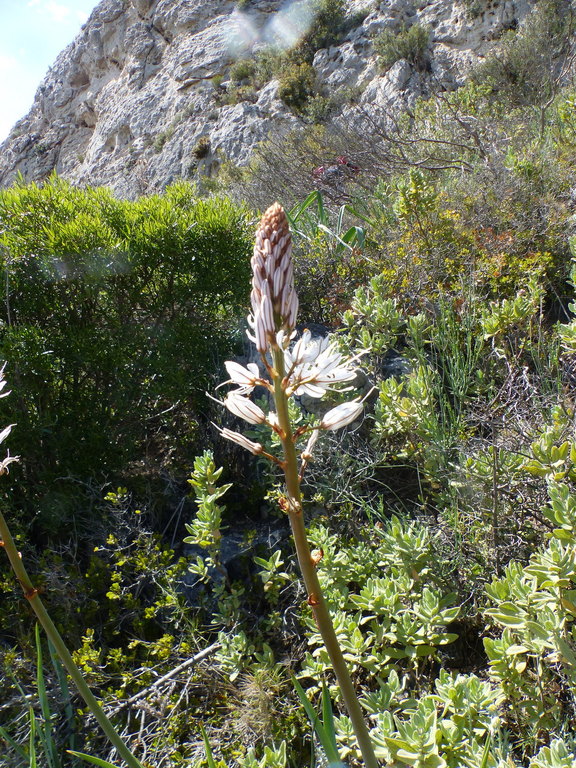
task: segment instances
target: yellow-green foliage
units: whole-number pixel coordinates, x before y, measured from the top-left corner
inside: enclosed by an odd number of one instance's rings
[[[67,491],[55,485],[55,477],[99,475],[109,467],[119,472],[138,456],[154,458],[156,469],[182,459],[184,445],[188,451],[196,436],[199,407],[205,403],[203,393],[215,353],[229,349],[248,294],[249,252],[245,213],[225,197],[198,199],[192,187],[178,183],[162,196],[145,197],[135,202],[116,200],[107,189],[77,189],[54,177],[43,186],[19,184],[0,193],[0,264],[5,293],[1,311],[0,356],[18,382],[19,398],[0,407],[6,422],[19,421],[12,449],[23,456],[28,492],[66,496]],[[179,425],[177,440],[167,440],[168,425]],[[50,529],[56,526],[57,505],[52,503]],[[27,495],[26,486],[17,482],[18,494]],[[62,523],[71,510],[61,509]]]

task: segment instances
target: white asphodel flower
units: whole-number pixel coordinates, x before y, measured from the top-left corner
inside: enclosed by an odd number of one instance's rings
[[[219,429],[220,434],[225,438],[239,445],[250,452],[255,455],[261,454],[263,451],[263,446],[259,443],[250,440],[242,434],[223,427],[222,429]]]
[[[281,382],[282,397],[306,395],[320,400],[328,392],[356,379],[356,362],[363,353],[348,359],[328,337],[313,339],[310,330],[304,330],[300,338],[294,342],[298,300],[295,292],[290,231],[287,218],[282,208],[276,203],[265,212],[258,229],[251,263],[253,274],[251,297],[252,312],[248,317],[248,336],[255,344],[270,380],[261,377],[258,365],[250,362],[246,367],[230,360],[225,365],[230,379],[224,383],[236,385],[236,389],[228,393],[223,403],[232,414],[253,425],[266,424],[279,435],[286,434],[281,428],[277,414],[271,412],[267,414],[248,398],[256,386],[263,386],[277,398],[275,387]],[[363,411],[363,401],[354,400],[340,405],[328,411],[318,425],[293,432],[293,439],[297,441],[304,433],[309,433],[307,444],[301,454],[302,470],[310,460],[321,430],[337,430],[356,420]],[[225,428],[220,430],[222,436],[255,454],[262,454],[275,461],[280,461],[265,452],[261,444],[252,441],[237,432]],[[280,370],[281,376],[269,362],[270,357]],[[280,350],[283,361],[274,361]]]
[[[11,463],[18,462],[20,457],[18,456],[13,457],[8,454],[0,463],[0,475],[6,474],[9,472],[8,468]]]
[[[9,472],[8,466],[11,464],[20,460],[18,456],[10,456],[9,453],[4,459],[0,461],[0,476]],[[5,364],[0,369],[0,399],[10,394],[10,391],[2,392],[6,384],[6,380],[4,378],[4,374]],[[10,435],[13,426],[13,424],[4,428],[0,433],[0,444]]]
[[[337,430],[355,421],[360,415],[363,409],[363,403],[359,401],[351,401],[343,403],[328,411],[321,420],[320,428],[330,431]]]
[[[306,394],[314,398],[322,398],[335,384],[352,381],[356,376],[356,368],[354,364],[357,358],[347,358],[337,350],[336,345],[327,338],[312,341],[310,331],[305,330],[301,337],[291,350],[284,350],[284,356],[285,366],[288,373],[288,386],[286,390],[287,396],[292,394],[299,395]]]
[[[260,377],[258,366],[254,363],[248,363],[245,367],[233,361],[226,361],[224,364],[230,377],[229,381],[224,383],[232,383],[238,385],[237,394],[249,394],[257,384],[266,384]]]
[[[234,415],[254,425],[267,422],[266,416],[263,410],[249,399],[240,395],[236,392],[230,392],[224,400],[224,404],[229,411]]]

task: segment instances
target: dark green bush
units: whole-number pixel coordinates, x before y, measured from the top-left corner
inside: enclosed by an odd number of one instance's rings
[[[100,483],[111,473],[146,468],[154,475],[162,468],[177,467],[194,443],[206,404],[204,393],[212,373],[237,336],[238,317],[246,301],[249,283],[249,246],[244,213],[227,198],[198,199],[190,186],[178,183],[161,196],[143,198],[136,202],[118,201],[105,189],[79,190],[54,177],[44,187],[19,185],[0,193],[1,280],[6,289],[0,316],[0,358],[7,362],[7,374],[15,394],[0,403],[2,423],[17,422],[10,449],[23,456],[22,467],[12,473],[14,494],[38,510],[50,498],[49,519],[60,509],[63,525],[71,513],[65,498],[80,480]]]
[[[418,70],[424,70],[429,66],[428,53],[430,34],[428,28],[417,24],[408,27],[404,26],[397,32],[387,29],[378,35],[374,41],[374,47],[378,55],[380,64],[383,70],[387,70],[397,61],[405,59]]]
[[[287,64],[281,73],[278,92],[281,100],[288,106],[296,111],[302,111],[306,106],[314,94],[315,90],[315,72],[313,67],[307,63],[299,64]]]

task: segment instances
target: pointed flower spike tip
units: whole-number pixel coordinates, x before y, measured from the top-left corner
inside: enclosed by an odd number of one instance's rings
[[[294,288],[293,269],[291,256],[292,244],[288,221],[282,206],[275,202],[264,214],[256,234],[254,252],[251,263],[253,272],[251,300],[253,319],[257,349],[264,354],[268,345],[276,343],[276,335],[281,329],[289,333],[294,329],[298,305],[298,300]]]

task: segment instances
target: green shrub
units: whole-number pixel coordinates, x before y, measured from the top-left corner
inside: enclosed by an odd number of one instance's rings
[[[315,92],[315,70],[309,63],[291,64],[289,63],[282,69],[280,77],[278,94],[281,100],[294,111],[299,112],[304,109]]]
[[[558,61],[569,51],[569,23],[568,4],[560,0],[546,0],[537,5],[519,30],[506,32],[495,51],[491,52],[486,59],[472,74],[473,80],[478,83],[487,83],[498,98],[508,105],[543,104],[551,98],[557,86]]]
[[[387,70],[398,60],[405,59],[417,69],[423,71],[429,66],[428,52],[430,40],[430,32],[427,28],[416,23],[409,27],[404,26],[397,32],[387,28],[374,39],[374,47],[378,56],[380,65],[383,70]]]
[[[346,3],[342,0],[313,0],[311,6],[312,22],[309,30],[292,50],[290,54],[297,61],[311,62],[316,52],[323,48],[327,48],[338,43],[346,25]]]
[[[22,472],[11,474],[13,492],[37,510],[51,499],[43,525],[55,529],[59,509],[63,525],[72,513],[65,500],[72,491],[71,507],[78,506],[79,481],[100,483],[110,471],[123,472],[144,462],[153,473],[180,465],[197,438],[199,414],[206,409],[204,393],[216,359],[230,349],[248,290],[249,244],[243,211],[226,198],[198,199],[190,186],[178,183],[161,196],[143,198],[136,202],[116,201],[106,189],[79,190],[54,177],[44,187],[19,185],[0,192],[2,279],[7,288],[1,312],[0,358],[6,361],[18,396],[1,402],[2,419],[18,423],[12,449],[23,456]]]
[[[207,156],[210,152],[211,148],[211,144],[210,140],[208,136],[201,136],[198,140],[194,146],[191,153],[195,159],[201,159]]]
[[[230,69],[230,80],[234,83],[239,83],[244,80],[250,80],[256,74],[256,64],[253,58],[242,58],[235,62]]]

